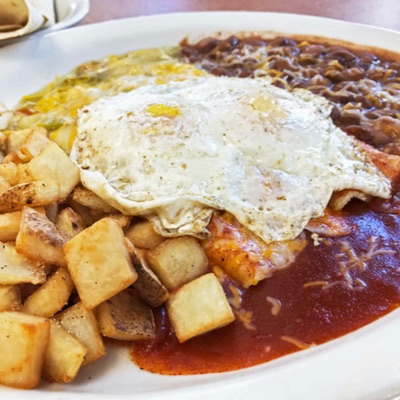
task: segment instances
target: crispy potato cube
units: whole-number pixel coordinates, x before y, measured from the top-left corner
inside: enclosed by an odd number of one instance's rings
[[[3,163],[13,163],[18,164],[26,162],[20,158],[17,152],[11,152],[4,156],[4,157],[2,160]]]
[[[134,224],[127,230],[126,235],[129,240],[133,243],[135,247],[147,249],[157,246],[162,243],[165,239],[162,235],[158,234],[154,229],[150,221],[146,220],[138,222]]]
[[[45,263],[63,266],[66,264],[63,249],[65,242],[65,238],[54,223],[53,223],[44,215],[29,207],[23,207],[20,228],[16,240],[16,247],[19,252],[34,260],[41,261]]]
[[[133,285],[143,300],[145,300],[151,307],[157,307],[164,303],[168,299],[169,295],[168,291],[148,265],[144,256],[143,251],[136,249],[134,254],[132,256],[132,261],[135,269],[138,275],[138,279]]]
[[[5,163],[1,163],[0,166],[0,176],[1,176],[6,179],[11,186],[17,185],[18,181],[18,169],[17,164],[16,164],[12,162],[7,162]]]
[[[79,170],[66,154],[59,146],[52,142],[41,151],[39,155],[33,158],[28,164],[28,172],[35,180],[44,181],[54,181],[58,183],[60,191],[61,199],[65,199],[77,184],[80,180]]]
[[[15,241],[16,237],[18,233],[22,214],[20,210],[15,212],[0,214],[0,241],[6,242],[7,241]]]
[[[7,154],[19,151],[21,147],[25,142],[28,136],[31,132],[32,131],[29,127],[27,129],[12,131],[11,130],[5,131],[7,137],[5,142],[6,144],[6,150]]]
[[[155,326],[153,314],[151,308],[145,303],[131,290],[126,290],[100,304],[96,309],[96,315],[99,322],[100,330],[104,336],[120,340],[142,340],[153,339],[155,336]]]
[[[32,176],[30,174],[28,170],[28,164],[17,164],[18,178],[18,184],[27,183],[31,182],[34,180]]]
[[[67,242],[64,249],[68,268],[77,289],[79,295],[86,308],[92,309],[104,301],[112,297],[132,284],[137,279],[137,275],[132,265],[130,255],[125,245],[123,232],[118,222],[110,218],[104,218],[97,222],[74,237]]]
[[[3,285],[25,283],[39,284],[45,282],[46,276],[43,263],[29,259],[23,255],[18,253],[14,245],[7,243],[0,243],[0,285]]]
[[[84,360],[87,350],[85,346],[63,328],[58,321],[50,320],[50,337],[45,356],[43,368],[43,376],[51,382],[64,383],[71,382],[76,376]]]
[[[61,197],[58,184],[53,181],[43,182],[45,181],[35,181],[33,182],[25,183],[14,186],[2,193],[0,193],[0,213],[15,211],[20,210],[27,205],[34,207],[47,205],[55,202],[61,200]]]
[[[213,273],[209,273],[190,282],[183,286],[170,296],[167,302],[167,306],[168,314],[175,331],[177,338],[181,343],[191,338],[224,326],[234,321],[235,318],[221,285],[216,277]]]
[[[9,189],[11,186],[9,182],[4,177],[0,175],[0,193],[5,191]]]
[[[81,232],[86,226],[81,216],[72,209],[73,208],[68,207],[63,210],[57,215],[56,220],[56,224],[60,230],[66,237],[71,238]]]
[[[122,229],[124,229],[128,227],[130,223],[131,219],[131,217],[123,214],[121,213],[117,213],[115,214],[109,214],[107,217],[114,219],[119,223]]]
[[[179,287],[205,273],[208,271],[208,260],[202,248],[196,239],[188,236],[185,236],[166,240],[158,246],[149,250],[145,256],[151,267],[163,283],[169,289],[173,289]]]
[[[49,338],[50,324],[47,319],[16,312],[1,312],[0,317],[0,384],[14,387],[27,389],[35,387],[40,381],[44,357]]]
[[[50,139],[48,139],[46,129],[42,127],[37,127],[32,129],[30,133],[27,136],[24,142],[20,147],[19,152],[25,156],[29,160],[40,154],[40,153],[47,145],[51,143]]]
[[[0,312],[5,311],[14,311],[18,310],[21,306],[21,300],[20,289],[18,285],[0,285]]]
[[[87,227],[98,221],[99,219],[92,215],[91,212],[92,210],[78,203],[71,198],[69,198],[68,201],[69,206],[81,217]]]
[[[97,195],[91,191],[85,188],[79,186],[75,188],[72,196],[73,200],[82,205],[98,211],[101,211],[107,213],[115,213],[117,210],[113,207],[109,205],[102,199]]]
[[[55,272],[46,282],[26,299],[22,307],[21,311],[30,314],[45,317],[50,317],[60,310],[66,305],[74,287],[72,280],[68,271],[64,268],[60,267]]]
[[[106,351],[103,340],[98,327],[97,321],[93,312],[85,308],[81,301],[56,316],[56,318],[61,324],[64,329],[73,336],[86,347],[87,351],[85,358],[82,365],[85,365],[98,359],[106,354]]]

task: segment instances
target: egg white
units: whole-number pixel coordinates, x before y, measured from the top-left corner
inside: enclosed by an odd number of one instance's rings
[[[390,183],[369,160],[352,138],[334,126],[329,116],[330,106],[326,100],[304,90],[288,91],[274,87],[265,79],[251,79],[216,77],[208,77],[159,85],[146,85],[130,92],[100,99],[79,111],[78,132],[70,155],[80,169],[82,183],[124,214],[148,216],[163,234],[172,236],[188,234],[203,238],[207,233],[206,227],[214,209],[229,211],[244,225],[267,242],[290,239],[298,236],[310,219],[323,213],[333,192],[345,189],[356,189],[373,196],[390,197]]]

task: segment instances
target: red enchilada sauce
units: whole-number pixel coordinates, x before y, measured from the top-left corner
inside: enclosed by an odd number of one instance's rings
[[[238,318],[230,325],[179,344],[170,324],[164,306],[155,311],[157,333],[155,341],[134,344],[132,358],[139,367],[149,371],[165,374],[194,374],[234,370],[262,363],[293,352],[323,343],[364,326],[396,308],[400,303],[400,194],[387,201],[374,199],[369,204],[354,200],[344,209],[346,221],[352,228],[348,235],[333,237],[313,237],[307,232],[308,244],[291,265],[246,290],[225,277],[223,285],[228,297],[236,299],[242,318]],[[258,38],[241,41],[235,37],[224,41],[213,39],[194,45],[183,44],[183,53],[188,61],[197,63],[216,75],[254,76],[256,69],[250,55],[247,60],[238,56],[244,47],[250,45],[254,54],[264,51],[265,57],[272,57],[272,69],[282,72],[275,84],[292,87],[306,87],[326,97],[335,104],[332,116],[335,123],[343,129],[387,153],[399,154],[400,132],[400,65],[393,61],[383,60],[370,53],[354,52],[338,46],[316,45],[280,38],[269,43]],[[376,102],[377,88],[389,90],[390,97]],[[385,69],[390,72],[378,72]]]
[[[308,245],[297,258],[294,264],[245,291],[242,304],[243,308],[253,313],[250,330],[238,319],[229,326],[192,339],[181,344],[177,341],[163,307],[156,310],[157,337],[155,341],[136,344],[132,356],[139,367],[152,372],[167,374],[186,374],[228,371],[259,364],[315,344],[320,344],[345,334],[369,323],[397,307],[400,302],[400,265],[399,260],[400,218],[397,214],[376,213],[360,202],[354,202],[346,208],[349,221],[354,224],[353,232],[347,236],[323,239],[316,247],[311,239]],[[353,283],[351,288],[339,267],[340,260],[348,264]],[[271,313],[273,305],[267,298],[279,300],[280,310],[276,316]]]

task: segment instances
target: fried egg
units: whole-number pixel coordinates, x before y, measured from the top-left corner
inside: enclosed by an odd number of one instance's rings
[[[273,86],[265,79],[251,79],[219,77],[206,77],[158,85],[147,85],[123,94],[102,98],[81,109],[78,116],[78,131],[70,156],[80,169],[82,183],[110,204],[125,214],[144,216],[152,220],[157,230],[166,236],[191,235],[201,238],[207,236],[207,225],[213,210],[226,210],[235,216],[239,222],[267,242],[285,240],[297,237],[311,218],[322,215],[333,192],[345,189],[356,189],[373,196],[390,197],[391,184],[369,160],[353,139],[334,126],[329,116],[331,109],[329,103],[323,98],[301,89],[290,92]]]

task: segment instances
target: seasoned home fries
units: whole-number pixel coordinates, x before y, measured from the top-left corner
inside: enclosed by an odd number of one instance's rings
[[[209,38],[195,44],[182,43],[180,47],[141,50],[80,65],[68,75],[61,76],[40,91],[24,97],[14,110],[0,108],[0,311],[0,384],[25,389],[37,387],[42,377],[53,383],[73,382],[81,368],[105,356],[113,341],[131,342],[131,358],[144,370],[171,375],[228,371],[258,364],[345,334],[392,310],[400,301],[400,273],[398,244],[400,237],[398,182],[400,177],[399,124],[400,64],[359,50],[282,38],[267,40],[259,37],[231,38],[224,40]]]

